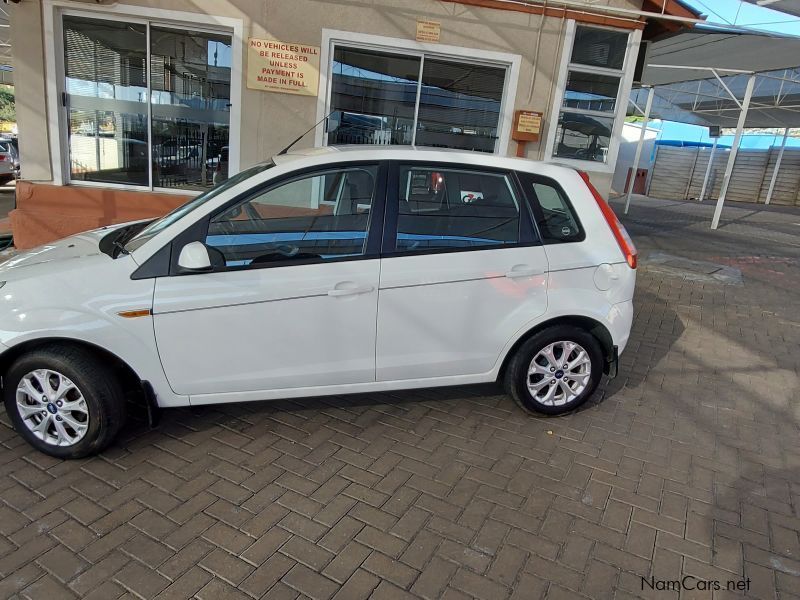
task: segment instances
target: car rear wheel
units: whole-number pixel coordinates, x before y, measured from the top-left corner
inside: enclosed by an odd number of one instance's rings
[[[600,381],[603,369],[603,354],[599,341],[590,333],[577,327],[562,325],[542,330],[523,343],[512,358],[506,371],[505,386],[508,393],[525,410],[553,415],[568,412],[583,404],[593,393]]]
[[[3,391],[6,410],[17,431],[37,450],[58,458],[78,458],[99,452],[110,444],[124,421],[125,403],[122,389],[112,372],[92,353],[82,348],[62,346],[46,346],[23,355],[15,361],[6,374]]]

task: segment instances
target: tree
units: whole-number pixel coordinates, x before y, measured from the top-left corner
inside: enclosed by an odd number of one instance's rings
[[[14,88],[10,86],[0,86],[0,122],[16,122],[15,109],[15,103]]]

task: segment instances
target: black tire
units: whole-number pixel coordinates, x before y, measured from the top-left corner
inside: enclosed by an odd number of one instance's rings
[[[586,401],[592,394],[602,378],[604,359],[600,343],[592,334],[578,327],[565,325],[557,325],[540,331],[527,340],[518,348],[508,364],[504,380],[505,389],[518,405],[527,411],[552,415],[562,414],[574,410]],[[534,396],[528,388],[528,371],[534,358],[549,345],[561,341],[573,342],[580,345],[588,355],[590,367],[588,382],[583,390],[572,399],[562,404],[556,405],[545,404]],[[538,376],[540,380],[550,377]]]
[[[76,346],[51,345],[38,348],[21,356],[14,362],[5,375],[3,391],[6,410],[17,432],[31,445],[38,450],[53,457],[66,459],[83,457],[100,452],[112,442],[125,420],[125,402],[122,387],[109,367],[103,364],[99,358],[88,350]],[[45,442],[37,437],[24,422],[16,402],[17,388],[23,377],[38,369],[46,369],[57,371],[75,384],[85,400],[88,411],[88,427],[83,437],[72,446],[60,446]]]

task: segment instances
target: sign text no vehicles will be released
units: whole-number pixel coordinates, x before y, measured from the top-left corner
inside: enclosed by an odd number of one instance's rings
[[[250,38],[248,42],[247,71],[247,87],[253,89],[302,95],[316,96],[318,92],[320,51],[319,47],[273,40]]]

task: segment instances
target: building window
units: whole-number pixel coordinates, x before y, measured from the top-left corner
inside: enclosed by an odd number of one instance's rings
[[[64,99],[71,180],[159,188],[202,190],[227,176],[227,153],[230,117],[231,36],[145,22],[138,23],[65,15],[63,21],[64,65]]]
[[[327,139],[329,145],[348,144],[417,145],[495,152],[501,123],[501,111],[508,67],[470,62],[426,54],[343,46],[337,44],[333,50],[330,78],[331,82]]]
[[[559,108],[552,153],[553,157],[607,163],[614,127],[625,104],[619,100],[625,77],[626,59],[630,35],[626,32],[576,25],[571,52],[564,77],[563,93]]]

